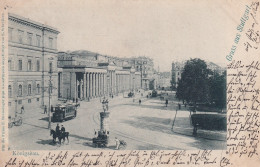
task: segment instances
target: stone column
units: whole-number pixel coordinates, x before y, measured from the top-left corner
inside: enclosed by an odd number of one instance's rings
[[[98,73],[96,73],[95,78],[96,82],[95,80],[95,88],[96,86],[95,93],[95,97],[98,97]]]
[[[95,85],[96,87],[95,92],[96,90],[95,96],[98,97],[98,73],[96,73],[95,78],[96,80]]]
[[[93,97],[96,97],[96,73],[93,73]]]
[[[100,78],[101,81],[100,86],[101,92],[101,96],[103,96],[103,73],[101,73]]]
[[[72,72],[70,73],[71,77],[71,81],[70,84],[71,82],[70,87],[70,98],[76,98],[77,88],[77,86],[76,73]]]
[[[105,73],[104,76],[104,94],[107,95],[107,73]]]
[[[78,98],[78,85],[79,85],[77,77],[77,73],[75,73],[76,77],[76,85],[75,98],[76,101],[76,98]]]
[[[95,85],[94,84],[95,82],[94,77],[94,73],[92,73],[92,84],[91,88],[92,94],[91,95],[93,99],[94,96],[94,94],[95,90],[94,92]]]
[[[113,81],[114,85],[113,89],[115,94],[116,94],[116,75],[114,70],[113,73],[114,83]]]
[[[99,73],[99,96],[101,96],[101,73]]]
[[[86,97],[86,73],[83,73],[83,88],[82,92],[83,90],[82,95],[82,99],[85,99]]]
[[[82,90],[83,84],[83,80],[80,79],[79,84],[79,97],[78,98],[82,99]]]
[[[93,85],[94,81],[94,74],[92,73],[90,73],[90,96],[92,99],[94,92],[94,88],[93,90],[94,87],[94,83]]]
[[[89,78],[90,77],[88,72],[86,75],[86,98],[89,98],[89,94],[90,96],[89,91],[89,83],[90,85]]]

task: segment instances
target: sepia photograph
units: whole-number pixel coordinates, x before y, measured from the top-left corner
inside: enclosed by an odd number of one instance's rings
[[[215,8],[221,5],[216,2],[216,7],[193,1],[189,3],[149,3],[149,5],[141,5],[137,2],[133,3],[98,3],[79,0],[77,2],[56,0],[43,3],[34,1],[10,7],[8,11],[8,141],[8,150],[226,150],[227,144],[227,76],[226,59],[227,51],[230,47],[230,33],[234,28],[226,17],[227,13],[224,8]]]

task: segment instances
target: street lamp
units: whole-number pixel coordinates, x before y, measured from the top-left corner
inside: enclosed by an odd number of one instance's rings
[[[52,68],[50,68],[49,73],[49,78],[50,76],[49,83],[49,107],[48,105],[49,110],[48,114],[49,118],[48,129],[51,129],[51,101],[52,87],[52,81],[51,83],[52,79],[52,72],[53,74]]]

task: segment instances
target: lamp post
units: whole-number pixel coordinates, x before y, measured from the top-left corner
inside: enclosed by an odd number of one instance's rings
[[[52,87],[52,72],[53,74],[52,68],[50,68],[49,75],[49,107],[48,105],[49,109],[48,116],[49,116],[48,129],[51,129],[51,101]]]

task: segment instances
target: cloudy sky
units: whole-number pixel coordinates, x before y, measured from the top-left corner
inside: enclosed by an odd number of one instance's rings
[[[126,0],[120,1],[116,0],[112,0],[108,2],[101,0],[92,1],[80,0],[27,0],[20,1],[10,0],[10,12],[14,13],[57,28],[60,32],[58,39],[58,51],[77,50],[87,50],[113,56],[123,57],[142,56],[147,56],[153,58],[156,68],[160,67],[160,71],[170,71],[172,61],[179,61],[197,57],[217,63],[222,65],[228,63],[225,59],[231,48],[235,34],[235,30],[243,13],[245,8],[243,4],[231,2],[228,3],[199,0],[186,0],[185,2],[174,0],[170,1]]]

